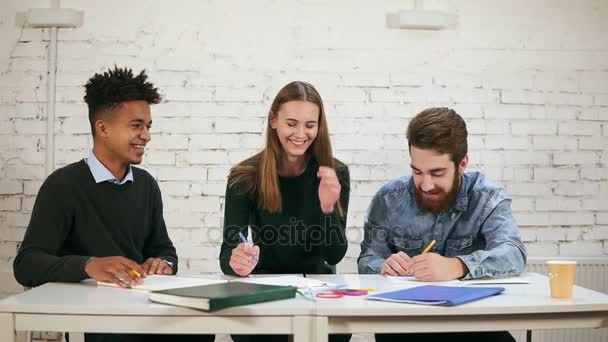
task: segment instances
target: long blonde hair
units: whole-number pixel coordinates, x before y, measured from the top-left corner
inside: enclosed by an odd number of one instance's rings
[[[320,166],[327,166],[335,169],[337,165],[334,161],[325,114],[324,107],[320,96],[316,89],[309,83],[300,81],[294,81],[283,87],[277,94],[270,108],[266,130],[266,144],[262,151],[231,168],[228,178],[228,186],[233,186],[238,183],[242,185],[245,192],[252,194],[257,191],[260,208],[272,213],[281,212],[282,208],[281,194],[279,187],[278,166],[283,149],[276,133],[272,128],[270,122],[273,117],[277,115],[282,104],[292,101],[307,101],[315,104],[319,107],[318,130],[317,135],[307,152],[315,158]],[[339,215],[343,213],[339,200],[335,205]]]

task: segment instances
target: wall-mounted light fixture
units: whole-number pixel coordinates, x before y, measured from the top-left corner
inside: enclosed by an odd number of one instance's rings
[[[74,10],[60,7],[60,0],[51,0],[51,8],[37,8],[22,12],[17,13],[15,23],[21,27],[49,29],[50,42],[48,47],[47,66],[48,77],[47,80],[47,106],[46,110],[47,118],[46,165],[46,174],[50,175],[55,168],[55,119],[56,97],[57,54],[57,37],[59,28],[73,28],[80,27],[83,23],[83,11]]]
[[[34,28],[49,28],[53,27],[62,28],[75,28],[81,26],[83,23],[83,12],[77,10],[65,8],[35,8],[17,14],[17,20],[19,26]],[[19,25],[20,21],[22,25]]]
[[[401,10],[395,13],[389,13],[387,16],[387,24],[389,28],[426,30],[438,30],[450,28],[456,26],[456,15],[440,11],[423,10],[423,0],[416,0],[414,10]]]

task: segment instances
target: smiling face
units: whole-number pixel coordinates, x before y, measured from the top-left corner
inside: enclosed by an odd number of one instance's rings
[[[312,144],[316,137],[318,132],[318,123],[320,111],[319,107],[312,102],[296,100],[283,103],[276,114],[272,114],[270,120],[270,124],[273,130],[275,130],[283,151],[288,160],[296,160],[304,157],[305,153]]]
[[[105,120],[99,120],[96,125],[96,129],[99,135],[95,142],[102,146],[106,156],[111,159],[113,164],[119,164],[123,166],[141,163],[146,144],[151,140],[150,129],[152,123],[149,103],[145,101],[127,101],[122,103],[109,114]]]
[[[432,149],[421,149],[411,145],[410,153],[411,161],[412,175],[416,189],[415,196],[419,207],[424,211],[429,211],[436,214],[445,211],[451,207],[460,189],[460,179],[468,163],[468,158],[466,155],[459,165],[457,170],[450,154],[442,153]]]

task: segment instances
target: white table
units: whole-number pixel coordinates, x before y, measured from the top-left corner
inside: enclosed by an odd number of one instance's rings
[[[502,286],[506,289],[503,294],[453,307],[444,307],[384,302],[367,300],[361,297],[346,297],[339,299],[317,299],[314,326],[315,337],[320,341],[329,333],[368,333],[441,332],[516,330],[527,330],[569,328],[598,328],[608,326],[608,295],[576,286],[571,300],[552,299],[549,294],[548,278],[539,274],[529,273],[523,276],[533,284],[493,285],[486,286]],[[374,275],[313,275],[309,277],[335,283],[344,283],[353,288],[372,288],[380,291],[397,289],[395,283],[382,276]]]
[[[153,303],[148,301],[146,292],[85,284],[48,283],[0,301],[0,342],[15,342],[15,331],[58,331],[104,333],[157,333],[210,334],[222,333],[249,334],[293,334],[296,342],[307,342],[311,340],[310,334],[314,310],[314,303],[299,296],[294,299],[269,302],[220,310],[211,314],[196,310]]]
[[[529,330],[563,328],[596,328],[608,326],[608,295],[575,286],[573,299],[567,300],[550,299],[547,278],[537,274],[526,275],[534,283],[526,285],[503,285],[506,289],[504,294],[454,307],[439,307],[370,301],[360,297],[346,297],[339,299],[317,299],[315,303],[298,296],[292,299],[231,308],[210,313],[148,302],[146,292],[81,284],[50,283],[0,301],[0,341],[14,342],[16,330],[133,333],[162,333],[207,334],[224,333],[247,334],[294,334],[294,342],[326,341],[329,333],[486,331],[495,330]],[[336,283],[345,283],[354,288],[373,288],[377,290],[388,290],[396,288],[394,283],[384,277],[375,275],[319,275],[309,277]]]

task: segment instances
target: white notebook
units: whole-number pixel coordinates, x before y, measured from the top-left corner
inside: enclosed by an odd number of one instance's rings
[[[394,284],[404,287],[409,287],[419,286],[423,284],[449,285],[456,286],[482,285],[503,284],[531,284],[531,281],[521,276],[497,278],[488,278],[464,280],[455,280],[436,282],[428,282],[420,281],[411,276],[387,276],[387,279]]]
[[[149,275],[143,279],[143,283],[132,287],[133,289],[150,291],[163,290],[175,288],[179,288],[196,286],[214,284],[227,282],[225,281],[227,280],[207,278],[189,277],[184,277],[168,275]],[[103,282],[97,282],[97,285],[103,286],[120,287],[113,283]]]
[[[458,282],[462,285],[479,285],[502,284],[530,284],[532,282],[522,277],[515,276],[517,277],[492,278],[481,279],[461,280]]]
[[[272,285],[293,286],[302,289],[327,288],[332,288],[338,285],[337,284],[329,283],[314,279],[306,278],[302,276],[290,275],[283,276],[254,277],[239,278],[233,281],[238,281],[250,283]]]

